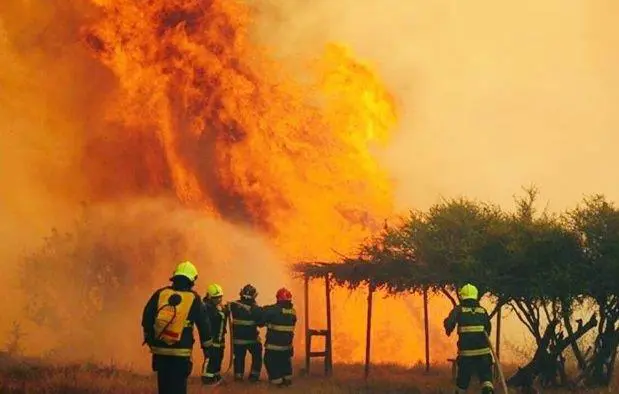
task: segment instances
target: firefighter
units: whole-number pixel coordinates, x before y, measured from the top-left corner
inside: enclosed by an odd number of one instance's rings
[[[148,345],[152,354],[152,369],[157,372],[158,394],[187,394],[187,381],[192,369],[191,354],[194,342],[193,333],[193,325],[197,326],[202,348],[205,356],[212,343],[210,326],[205,311],[199,295],[192,290],[198,275],[196,267],[190,261],[184,261],[177,266],[170,279],[172,284],[155,291],[148,301],[143,311],[142,322],[144,337],[144,344]]]
[[[210,386],[218,385],[222,381],[221,372],[222,362],[224,357],[225,343],[225,336],[227,332],[227,322],[229,314],[228,306],[222,304],[223,290],[219,284],[212,284],[208,286],[206,297],[204,299],[208,318],[212,331],[213,341],[208,353],[202,373],[202,380],[203,384]]]
[[[459,338],[457,343],[458,349],[456,387],[456,393],[464,393],[468,388],[472,375],[476,374],[482,386],[481,394],[490,394],[494,392],[492,371],[493,365],[493,360],[488,340],[491,330],[490,318],[485,308],[480,305],[478,299],[478,291],[476,287],[470,284],[466,284],[459,289],[458,295],[460,300],[460,305],[455,306],[444,321],[445,332],[449,337],[457,325]]]
[[[235,380],[240,381],[244,379],[246,353],[249,352],[251,356],[251,367],[249,375],[249,380],[253,383],[259,381],[262,365],[262,346],[259,335],[258,326],[262,326],[262,309],[257,305],[256,300],[258,293],[255,287],[250,284],[246,284],[240,291],[240,299],[230,304],[230,311],[232,319],[232,331],[234,355],[234,376]]]
[[[290,291],[285,288],[280,288],[276,294],[276,304],[268,306],[264,308],[263,318],[267,328],[264,361],[268,376],[271,383],[280,386],[288,386],[292,384],[292,358],[294,354],[293,342],[295,325],[297,320],[296,313],[292,303],[292,295]]]

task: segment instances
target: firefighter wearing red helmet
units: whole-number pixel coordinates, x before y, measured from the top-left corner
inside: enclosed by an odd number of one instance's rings
[[[288,386],[292,384],[292,358],[294,354],[293,342],[295,325],[297,321],[296,312],[292,303],[292,294],[287,288],[280,288],[276,294],[276,304],[270,305],[265,307],[263,317],[267,329],[264,360],[265,365],[270,382],[279,386]]]

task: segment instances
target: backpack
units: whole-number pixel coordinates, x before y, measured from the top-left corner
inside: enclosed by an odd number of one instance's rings
[[[166,288],[159,293],[158,306],[155,318],[154,329],[155,339],[160,340],[169,345],[173,345],[181,340],[183,329],[191,322],[187,322],[188,315],[194,300],[195,296],[193,292],[181,291],[176,291],[170,288]]]

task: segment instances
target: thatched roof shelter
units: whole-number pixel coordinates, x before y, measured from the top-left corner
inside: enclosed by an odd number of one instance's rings
[[[341,262],[301,262],[294,265],[293,270],[305,279],[306,349],[306,365],[309,369],[310,357],[326,354],[329,360],[331,355],[330,326],[330,285],[331,281],[337,286],[354,290],[367,286],[369,287],[366,338],[366,364],[365,377],[369,375],[372,304],[374,290],[382,290],[392,294],[408,292],[424,294],[424,311],[426,339],[426,369],[429,370],[430,363],[429,350],[428,314],[427,292],[430,288],[426,284],[432,282],[427,278],[415,275],[415,263],[401,260],[375,261],[361,259],[343,258]],[[311,330],[306,323],[309,319],[308,296],[309,280],[314,279],[324,279],[325,279],[327,295],[327,314],[328,326],[327,330]],[[312,353],[310,348],[311,336],[319,332],[325,331],[328,338],[326,352]],[[442,288],[436,287],[430,290],[438,291]]]

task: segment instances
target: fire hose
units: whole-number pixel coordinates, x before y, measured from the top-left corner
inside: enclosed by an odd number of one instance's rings
[[[500,361],[499,360],[496,355],[494,348],[488,335],[484,330],[484,334],[486,338],[489,347],[492,354],[492,356],[496,363],[504,393],[508,394],[509,393],[503,372]]]
[[[229,360],[227,368],[225,372],[223,372],[222,376],[226,376],[231,370],[233,365],[234,351],[234,336],[233,321],[232,314],[230,311],[228,322],[229,329],[230,333],[229,338]]]

